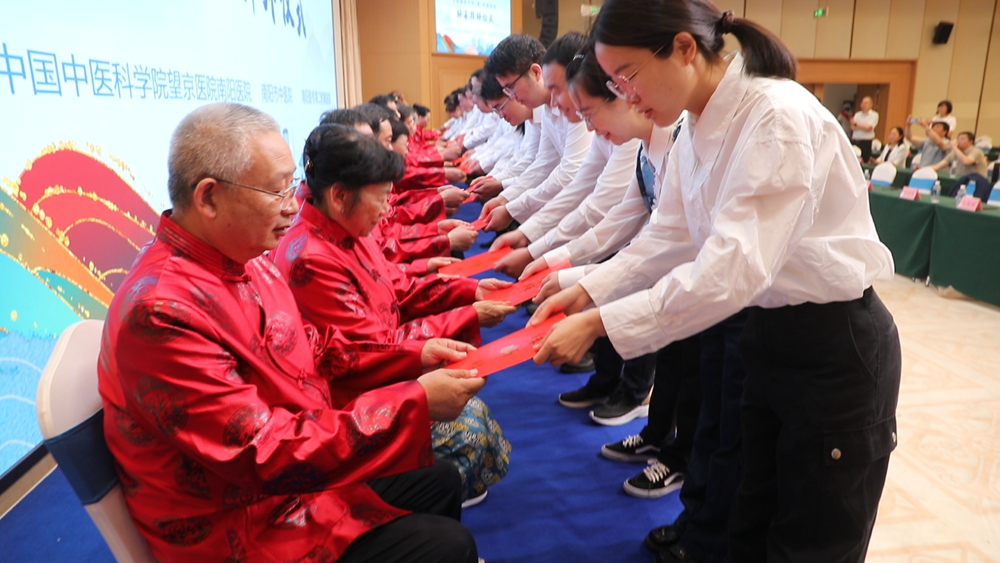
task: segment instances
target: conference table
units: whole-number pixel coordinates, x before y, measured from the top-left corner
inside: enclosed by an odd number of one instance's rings
[[[1000,208],[984,205],[983,211],[973,212],[957,209],[955,199],[943,196],[937,204],[931,203],[928,194],[921,193],[922,199],[914,201],[899,198],[902,189],[886,188],[875,188],[869,192],[871,213],[881,240],[889,247],[893,254],[896,272],[912,278],[929,278],[931,283],[941,286],[950,286],[975,299],[1000,306],[1000,256],[995,249],[1000,248]]]

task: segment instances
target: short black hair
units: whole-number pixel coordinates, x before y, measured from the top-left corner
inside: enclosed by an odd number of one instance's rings
[[[395,118],[395,114],[386,107],[372,103],[366,103],[352,108],[362,115],[367,120],[373,131],[377,136],[379,131],[381,122],[387,120]]]
[[[587,43],[587,38],[583,35],[574,31],[570,31],[556,39],[549,47],[546,51],[541,60],[542,65],[556,63],[564,67],[568,66],[576,54],[583,50]]]
[[[430,114],[431,110],[427,107],[423,105],[419,104],[413,104],[412,108],[418,117],[425,117]]]
[[[307,185],[314,200],[320,202],[332,186],[339,183],[349,190],[359,192],[366,185],[398,181],[405,172],[405,164],[402,156],[387,149],[375,139],[341,125],[332,124],[315,127],[306,140],[303,152]]]
[[[501,85],[493,74],[487,74],[481,88],[480,97],[487,101],[500,100],[506,96]]]
[[[444,101],[446,110],[449,113],[454,111],[458,108],[458,104],[457,95],[454,92],[447,95]]]
[[[951,101],[947,100],[942,100],[938,105],[937,107],[940,107],[941,105],[945,105],[949,114],[952,113],[953,109],[953,105]]]
[[[402,102],[397,102],[397,110],[400,115],[399,120],[404,121],[410,117],[414,115],[414,109],[408,105]]]
[[[375,95],[368,103],[376,104],[388,108],[388,103],[395,103],[399,101],[396,95],[390,94]]]
[[[330,124],[336,124],[350,127],[354,127],[361,124],[368,124],[369,122],[367,118],[359,112],[352,109],[343,108],[326,111],[321,115],[319,125]]]
[[[942,128],[945,135],[947,136],[950,131],[950,126],[948,122],[944,121],[933,121],[930,125],[932,129],[936,125],[940,125]]]
[[[391,119],[390,122],[392,130],[391,142],[395,142],[401,135],[409,135],[409,130],[405,124],[401,120]]]
[[[497,76],[502,75],[519,75],[525,73],[533,64],[540,63],[546,51],[542,43],[533,37],[527,35],[519,34],[509,36],[500,42],[486,60],[485,67],[486,72]]]
[[[959,133],[958,132],[958,136],[962,136],[963,135],[967,137],[969,139],[970,143],[975,143],[975,135],[973,132],[969,131],[963,131]]]

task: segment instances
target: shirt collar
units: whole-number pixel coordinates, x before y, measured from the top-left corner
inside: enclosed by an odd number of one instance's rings
[[[311,230],[326,240],[333,243],[342,248],[353,248],[357,240],[353,237],[338,223],[330,218],[310,202],[306,201],[303,205],[300,211],[300,220],[304,221],[313,227]]]
[[[744,59],[739,51],[735,51],[725,58],[731,61],[724,75],[700,116],[689,113],[688,118],[690,126],[685,129],[690,132],[694,153],[703,164],[710,167],[718,156],[729,128],[750,85],[751,77],[744,73]]]
[[[175,251],[200,264],[223,280],[249,282],[250,278],[244,264],[232,260],[204,241],[194,236],[171,219],[172,210],[165,210],[161,216],[156,235],[159,240]]]

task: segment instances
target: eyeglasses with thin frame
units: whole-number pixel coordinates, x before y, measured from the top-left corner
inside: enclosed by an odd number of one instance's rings
[[[242,184],[220,178],[212,178],[219,182],[229,184],[251,190],[267,194],[280,199],[280,210],[285,211],[291,208],[290,204],[293,199],[294,194],[298,188],[302,180],[299,178],[293,178],[290,183],[289,187],[279,192],[275,192]]]
[[[631,86],[631,82],[642,67],[658,55],[667,45],[659,47],[646,61],[641,64],[627,77],[619,75],[617,80],[621,81],[622,85],[617,84],[613,79],[606,82],[608,89],[619,98],[624,100],[636,92]]]
[[[588,114],[584,114],[578,110],[575,112],[577,116],[593,129],[594,126],[590,119],[603,107],[611,101],[610,99],[606,99]]]
[[[531,67],[530,67],[520,74],[516,79],[506,86],[502,86],[502,91],[509,97],[514,97],[513,89],[515,84],[530,71]]]
[[[509,94],[501,104],[497,106],[492,108],[492,111],[499,116],[503,117],[504,115],[503,111],[508,102],[509,102],[511,98]]]

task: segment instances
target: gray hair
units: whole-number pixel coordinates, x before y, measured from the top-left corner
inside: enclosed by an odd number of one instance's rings
[[[212,177],[236,181],[249,171],[252,166],[251,140],[259,134],[280,131],[278,123],[270,116],[255,108],[235,103],[214,103],[197,108],[186,116],[177,127],[172,135],[168,160],[168,189],[171,202],[175,209],[185,209],[191,204],[193,187],[204,178]]]

